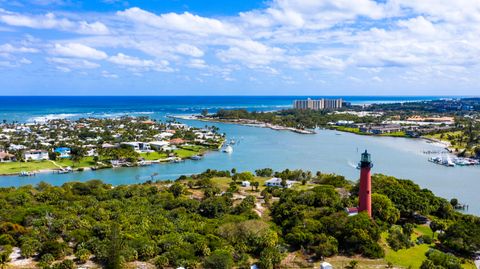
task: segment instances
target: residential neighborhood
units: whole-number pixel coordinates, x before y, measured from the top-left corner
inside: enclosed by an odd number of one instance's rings
[[[71,166],[80,169],[89,168],[96,169],[120,166],[134,166],[140,164],[144,165],[164,161],[178,161],[200,155],[209,150],[218,150],[224,142],[224,134],[219,134],[215,127],[195,128],[170,120],[165,122],[153,120],[146,117],[121,117],[119,118],[88,118],[75,120],[57,119],[43,122],[25,123],[10,123],[4,122],[0,124],[0,174],[20,174],[25,170],[18,170],[17,164],[36,163],[35,168],[44,168],[48,170],[63,170]],[[27,164],[27,172],[34,169],[29,169]]]

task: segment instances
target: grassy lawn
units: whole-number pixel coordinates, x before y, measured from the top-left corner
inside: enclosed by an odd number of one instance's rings
[[[229,185],[232,180],[231,178],[220,177],[212,178],[212,182],[218,187],[224,191],[228,189]],[[293,184],[292,189],[297,190],[306,190],[312,188],[316,186],[320,186],[318,184],[308,183],[305,185],[300,184],[302,183],[297,183]],[[271,177],[255,177],[254,181],[260,182],[259,183],[258,192],[260,192],[264,189],[266,188],[265,183],[265,181],[269,180]],[[251,187],[248,187],[247,190],[251,190]],[[236,182],[239,183],[240,185],[240,182]],[[241,187],[241,185],[238,186]]]
[[[95,162],[93,161],[93,157],[89,156],[90,157],[85,157],[80,160],[79,162],[75,162],[75,163],[70,159],[66,158],[64,159],[60,159],[54,162],[64,167],[69,167],[67,166],[73,167],[77,167],[75,168],[82,167],[90,167],[95,165]]]
[[[361,132],[359,128],[350,127],[340,126],[334,126],[334,127],[337,131],[348,132],[357,134],[362,135],[366,135],[366,134]]]
[[[40,161],[38,162],[16,162],[0,163],[0,174],[12,174],[19,173],[23,171],[27,171],[28,172],[41,170],[46,169],[53,169],[57,168],[52,162],[48,161]]]
[[[173,152],[179,157],[182,158],[188,158],[196,155],[200,152],[196,151],[189,150],[183,149],[178,149]]]
[[[361,132],[359,128],[350,127],[340,126],[334,126],[334,129],[338,131],[347,132],[356,134],[361,135],[371,135],[373,134],[365,133]],[[379,135],[379,136],[398,137],[405,137],[406,135],[407,134],[403,131],[399,131],[397,132],[387,133]]]
[[[407,134],[403,131],[397,131],[399,132],[394,132],[382,134],[381,136],[396,137],[405,137],[406,135]]]
[[[444,141],[448,141],[448,136],[459,136],[463,135],[463,132],[461,131],[452,131],[454,132],[450,132],[440,133],[427,135],[424,137],[431,138],[432,138]]]
[[[384,248],[385,252],[385,261],[390,262],[396,266],[416,268],[420,268],[421,264],[426,258],[425,254],[429,249],[429,248],[434,246],[434,244],[429,245],[425,244],[415,245],[408,249],[403,249],[396,251],[393,250],[387,245],[386,240],[388,233],[384,231],[381,238],[381,244]],[[412,235],[412,241],[415,242],[418,237],[424,234],[432,236],[432,232],[429,226],[423,225],[416,226]]]
[[[141,153],[140,156],[146,160],[154,160],[163,159],[168,157],[168,155],[164,153],[152,152],[150,153]]]

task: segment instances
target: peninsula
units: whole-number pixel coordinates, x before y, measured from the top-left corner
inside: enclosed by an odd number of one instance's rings
[[[76,170],[109,168],[123,166],[142,166],[162,162],[177,162],[190,158],[199,159],[201,155],[210,150],[218,150],[224,142],[224,135],[218,133],[218,129],[214,127],[195,128],[173,121],[162,122],[143,117],[121,117],[117,118],[86,118],[73,121],[63,119],[49,120],[45,122],[25,123],[0,123],[0,175],[8,175],[17,174],[25,176],[33,175],[38,172],[51,172],[66,173]]]

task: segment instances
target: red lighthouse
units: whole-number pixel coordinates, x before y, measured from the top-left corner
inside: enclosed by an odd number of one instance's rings
[[[372,213],[371,206],[371,173],[370,171],[373,165],[371,161],[371,155],[366,151],[361,155],[361,160],[359,164],[360,170],[361,170],[360,174],[359,197],[359,202],[358,211],[361,212],[366,211],[371,218]]]

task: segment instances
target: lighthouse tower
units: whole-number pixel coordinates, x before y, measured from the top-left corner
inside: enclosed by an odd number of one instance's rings
[[[370,171],[373,165],[371,161],[371,155],[366,151],[361,155],[361,160],[359,164],[360,170],[361,170],[360,174],[359,197],[359,202],[358,211],[361,212],[366,211],[371,218],[372,213],[371,206],[371,173]]]

